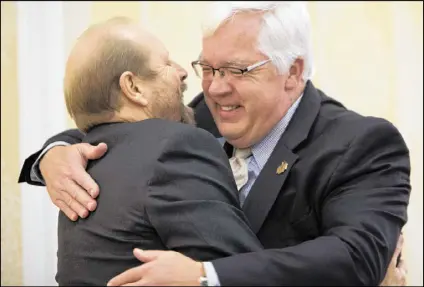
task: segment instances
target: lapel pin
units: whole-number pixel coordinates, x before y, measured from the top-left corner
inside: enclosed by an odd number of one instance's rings
[[[283,161],[280,166],[279,165],[276,171],[277,174],[281,174],[285,172],[285,171],[288,167],[288,163],[285,161]]]

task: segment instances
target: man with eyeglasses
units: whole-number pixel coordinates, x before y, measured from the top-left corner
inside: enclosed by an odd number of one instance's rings
[[[204,277],[198,278],[198,263],[176,252],[145,251],[135,250],[134,255],[146,264],[127,271],[111,280],[109,285],[176,285],[181,284],[208,285],[379,285],[390,266],[388,275],[400,278],[395,284],[404,283],[395,264],[398,253],[395,249],[402,228],[408,219],[406,213],[410,191],[410,166],[408,149],[396,128],[386,120],[358,115],[314,87],[310,79],[313,73],[312,47],[308,15],[304,4],[281,2],[220,2],[212,5],[208,12],[203,33],[202,54],[199,60],[192,63],[197,75],[201,77],[203,93],[192,101],[198,126],[210,131],[224,143],[239,191],[240,202],[253,230],[267,250],[227,257],[203,263]],[[83,189],[90,191],[93,197],[98,196],[98,188],[84,171],[84,162],[97,157],[105,151],[81,144],[68,147],[56,147],[45,154],[39,165],[50,193],[60,189],[75,194],[75,200],[66,205],[69,217],[95,209],[95,203]],[[36,153],[28,161],[22,175],[30,182],[29,170],[41,153]],[[71,137],[57,136],[46,143],[62,140],[72,144],[78,142],[78,136],[67,133]],[[65,182],[79,183],[82,187],[72,188]],[[64,174],[70,170],[75,170],[69,178]],[[81,153],[84,157],[70,158]]]

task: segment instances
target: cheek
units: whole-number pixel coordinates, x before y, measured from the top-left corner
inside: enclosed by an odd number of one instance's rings
[[[173,88],[174,87],[178,87],[179,89],[180,85],[180,80],[177,72],[175,71],[170,71],[169,74],[169,82],[172,83]]]
[[[278,100],[274,95],[270,89],[266,89],[258,88],[257,85],[254,85],[244,90],[240,90],[240,94],[241,102],[245,109],[249,121],[255,121],[261,119],[266,119],[269,115],[272,110],[276,109],[279,105]]]
[[[169,66],[165,66],[163,70],[161,74],[162,74],[163,81],[168,85],[173,87],[176,86],[177,83],[179,83],[179,79],[178,74],[175,68]]]
[[[209,88],[211,84],[210,82],[202,81],[201,83],[202,89],[205,95],[208,94]]]
[[[210,110],[214,107],[215,107],[215,103],[211,97],[210,97],[208,92],[210,85],[210,83],[207,83],[202,81],[202,88],[204,96],[204,97],[206,104]]]
[[[214,112],[215,112],[214,110],[215,104],[213,100],[212,99],[208,97],[206,93],[204,93],[204,96],[205,102],[208,108],[211,112],[214,117]]]
[[[245,83],[238,85],[236,88],[236,92],[237,96],[240,101],[241,104],[246,110],[248,112],[258,109],[258,105],[260,107],[263,96],[263,89],[260,88],[260,86],[254,83],[248,83],[246,84]]]

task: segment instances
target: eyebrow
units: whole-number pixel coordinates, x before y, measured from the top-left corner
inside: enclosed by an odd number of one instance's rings
[[[222,63],[225,66],[229,65],[232,66],[245,66],[249,65],[249,62],[241,60],[234,60],[230,61],[226,61]]]
[[[230,66],[246,66],[250,65],[250,63],[246,61],[240,60],[233,60],[229,61],[225,61],[220,64],[221,67]],[[200,62],[202,62],[209,65],[211,64],[207,61],[203,59],[200,59]]]

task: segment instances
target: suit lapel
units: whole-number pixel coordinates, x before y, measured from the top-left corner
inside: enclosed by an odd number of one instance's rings
[[[262,225],[278,195],[281,188],[284,184],[290,171],[298,156],[282,144],[278,144],[257,178],[249,193],[243,206],[243,209],[251,225],[253,231],[257,233]],[[287,164],[287,169],[279,174],[276,172],[283,163],[283,162]]]
[[[255,233],[258,233],[263,223],[288,177],[290,171],[298,158],[298,155],[294,152],[297,146],[306,139],[319,112],[321,101],[317,90],[313,87],[312,83],[308,81],[301,101],[289,125],[277,144],[270,157],[253,185],[243,206],[243,209]],[[277,175],[277,169],[283,162],[287,162],[287,169],[283,172]],[[223,146],[230,158],[232,154],[232,147],[227,143]]]

